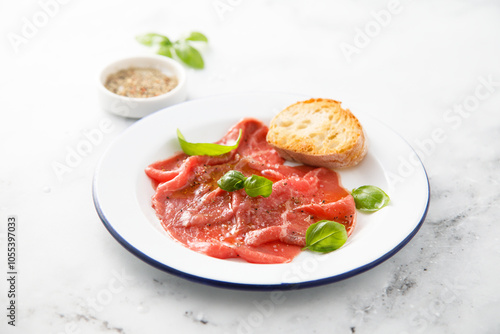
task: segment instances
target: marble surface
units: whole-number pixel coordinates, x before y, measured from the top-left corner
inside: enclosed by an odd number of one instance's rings
[[[496,1],[319,1],[311,2],[286,0],[96,1],[41,0],[17,2],[1,1],[0,97],[2,118],[0,125],[0,220],[0,264],[3,274],[0,285],[0,333],[358,333],[500,333],[500,273],[500,209],[500,115],[500,4]],[[201,71],[189,70],[189,99],[232,92],[265,91],[291,92],[340,100],[351,109],[369,113],[396,130],[418,150],[428,172],[432,195],[428,216],[420,231],[404,249],[382,264],[362,274],[334,284],[275,295],[270,292],[231,291],[193,283],[158,270],[142,262],[118,244],[102,225],[92,203],[91,182],[96,164],[110,142],[134,122],[101,111],[96,96],[96,74],[109,61],[122,56],[152,53],[134,41],[135,34],[153,31],[176,37],[190,30],[201,30],[211,39],[204,53],[207,68]],[[18,215],[18,274],[16,327],[7,325],[7,216]],[[63,176],[55,172],[54,167],[105,121],[112,126]]]

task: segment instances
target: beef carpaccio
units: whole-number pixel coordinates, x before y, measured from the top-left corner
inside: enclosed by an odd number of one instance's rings
[[[189,156],[183,153],[179,153],[165,160],[154,163],[147,167],[145,172],[152,179],[156,192],[152,199],[152,205],[163,226],[170,236],[192,250],[220,259],[239,258],[252,263],[285,263],[291,261],[305,245],[305,232],[311,224],[321,220],[333,220],[344,225],[349,236],[354,229],[356,218],[355,204],[351,195],[341,186],[337,173],[329,169],[306,166],[288,166],[273,148],[266,142],[267,126],[258,120],[247,118],[237,124],[217,143],[224,145],[233,143],[242,129],[242,136],[238,148],[226,154],[217,157],[201,156]],[[217,182],[228,170],[238,170],[248,177],[254,174],[273,180],[272,193],[269,197],[250,197],[242,190],[227,192],[218,187]]]

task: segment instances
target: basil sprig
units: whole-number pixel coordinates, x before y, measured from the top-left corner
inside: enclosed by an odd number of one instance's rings
[[[347,241],[347,232],[345,226],[334,221],[322,220],[309,226],[306,232],[306,245],[303,249],[308,249],[316,252],[327,253],[338,249]]]
[[[182,149],[186,154],[191,155],[199,155],[216,156],[224,154],[229,152],[237,148],[241,139],[242,135],[242,130],[240,129],[238,138],[235,144],[230,146],[223,145],[211,143],[191,143],[186,140],[178,128],[177,133],[178,140]]]
[[[358,188],[354,189],[351,193],[355,201],[356,207],[359,210],[365,212],[373,212],[377,211],[381,209],[389,204],[390,200],[389,196],[381,189],[375,186],[366,185]]]
[[[172,41],[167,37],[163,35],[155,33],[150,33],[136,36],[136,40],[141,44],[152,47],[157,46],[157,54],[165,56],[170,58],[174,58],[174,53],[182,62],[191,67],[196,69],[200,69],[204,68],[204,61],[199,51],[190,44],[193,42],[201,42],[208,43],[207,37],[203,34],[199,32],[191,32],[189,35],[176,41]]]
[[[265,177],[254,175],[246,178],[240,171],[230,170],[220,178],[217,183],[220,188],[226,191],[230,192],[242,189],[245,189],[245,192],[251,197],[258,197],[256,196],[268,197],[272,194],[272,186],[273,182]]]

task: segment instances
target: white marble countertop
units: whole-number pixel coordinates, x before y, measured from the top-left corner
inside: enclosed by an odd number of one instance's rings
[[[4,161],[0,166],[0,268],[2,268],[0,333],[347,333],[500,333],[500,241],[500,146],[500,4],[495,0],[471,1],[288,1],[199,0],[183,1],[101,1],[35,0],[1,3],[0,95],[2,118],[0,125],[0,151]],[[231,92],[278,91],[338,99],[352,110],[366,111],[399,132],[418,151],[425,164],[431,185],[431,204],[425,224],[407,246],[389,260],[362,274],[330,285],[282,293],[282,302],[269,305],[270,292],[233,291],[197,284],[157,270],[129,253],[106,231],[92,204],[91,183],[96,164],[110,142],[134,122],[108,114],[99,108],[95,89],[97,71],[110,60],[127,55],[153,53],[133,40],[136,34],[153,31],[176,37],[191,30],[203,31],[209,38],[209,47],[203,51],[207,67],[202,71],[188,70],[190,99]],[[8,325],[7,216],[17,215],[18,259],[16,328]],[[54,162],[60,162],[105,119],[113,128],[60,178],[54,171]]]

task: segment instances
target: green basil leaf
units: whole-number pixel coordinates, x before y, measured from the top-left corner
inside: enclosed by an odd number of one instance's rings
[[[191,32],[189,36],[185,38],[185,40],[196,41],[208,42],[208,41],[207,37],[203,34],[199,32]]]
[[[235,144],[230,146],[221,145],[217,144],[209,143],[193,143],[187,142],[182,134],[178,128],[177,133],[178,140],[182,149],[186,154],[191,155],[199,155],[216,156],[224,154],[229,152],[238,147],[240,140],[242,136],[242,130],[240,129],[239,135]]]
[[[240,171],[231,170],[225,174],[222,178],[218,180],[217,185],[222,189],[229,192],[242,189],[244,188],[246,193],[251,197],[255,197],[259,196],[268,197],[271,195],[273,182],[267,178],[255,175],[247,178]]]
[[[158,48],[157,54],[162,55],[167,57],[172,58],[172,52],[171,50],[172,46],[170,45],[160,45],[159,50]]]
[[[251,176],[244,181],[244,187],[247,194],[252,197],[262,196],[264,197],[268,197],[271,195],[273,182],[265,177],[254,175]]]
[[[306,245],[305,249],[309,249],[316,252],[327,253],[335,250],[341,247],[347,241],[347,232],[345,226],[337,222],[325,220],[322,220],[309,226],[306,232]]]
[[[233,170],[232,170],[228,172],[220,179],[219,179],[217,183],[220,188],[226,191],[231,192],[237,190],[243,189],[246,178],[241,172]]]
[[[353,190],[351,194],[354,199],[356,204],[356,208],[361,211],[368,212],[374,212],[379,210],[389,204],[390,200],[389,196],[381,189],[375,186],[365,185]]]
[[[147,33],[149,34],[145,34],[136,36],[136,40],[140,43],[147,46],[151,46],[155,44],[158,44],[167,43],[171,44],[170,40],[166,36],[154,33]]]
[[[177,56],[187,65],[191,67],[196,69],[200,69],[204,68],[204,62],[202,57],[200,53],[194,48],[186,43],[180,42],[174,44],[174,49]]]

